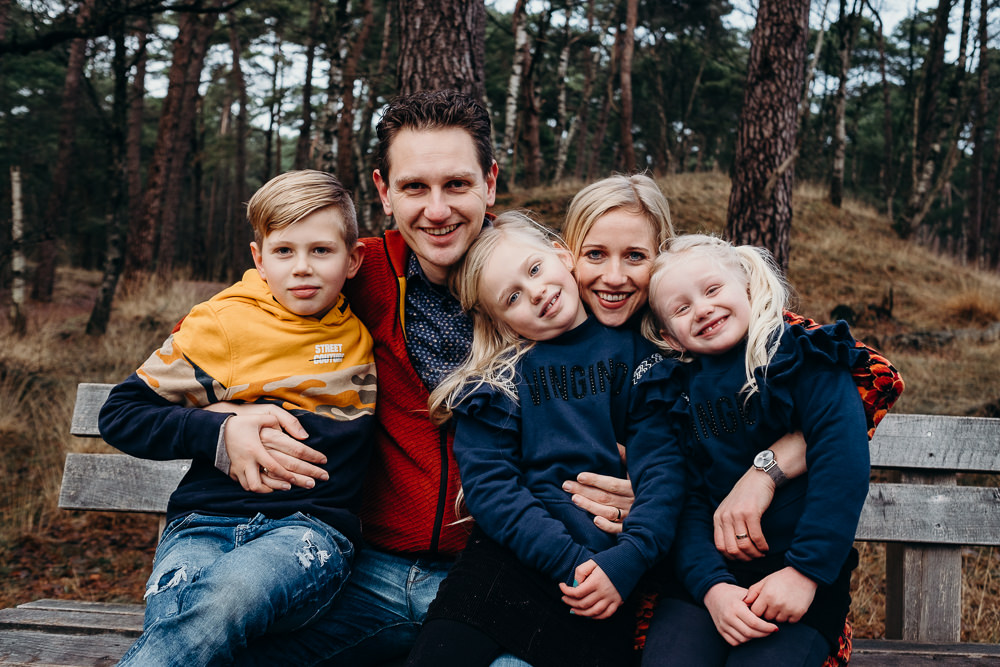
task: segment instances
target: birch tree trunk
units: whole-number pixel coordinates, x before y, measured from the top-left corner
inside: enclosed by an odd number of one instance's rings
[[[748,74],[738,128],[733,168],[733,180],[728,209],[727,234],[734,243],[762,246],[770,250],[783,271],[788,268],[797,123],[803,83],[808,32],[809,0],[761,0],[749,55]]]
[[[505,121],[502,141],[498,156],[499,173],[505,175],[508,191],[514,185],[516,166],[514,161],[518,114],[518,102],[520,98],[521,86],[526,64],[530,62],[531,56],[527,30],[525,24],[525,0],[517,0],[512,15],[512,29],[515,37],[513,61],[507,87],[505,106]]]
[[[12,281],[10,319],[13,331],[19,335],[24,335],[26,328],[26,319],[24,310],[25,298],[25,259],[23,249],[23,207],[21,174],[20,167],[10,166],[12,209],[11,255]]]
[[[847,85],[850,68],[850,60],[859,18],[857,3],[852,9],[850,14],[846,13],[846,0],[839,0],[839,24],[840,34],[839,57],[840,73],[835,102],[835,127],[833,147],[833,160],[829,190],[829,201],[837,208],[841,208],[843,197],[845,165],[847,140],[846,123]]]

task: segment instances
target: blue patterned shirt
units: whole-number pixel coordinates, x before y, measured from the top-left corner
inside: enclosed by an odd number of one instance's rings
[[[464,361],[470,349],[473,335],[472,318],[462,311],[461,305],[445,285],[437,285],[427,279],[415,254],[410,253],[407,266],[404,313],[407,350],[414,368],[428,389],[433,390],[447,375]]]

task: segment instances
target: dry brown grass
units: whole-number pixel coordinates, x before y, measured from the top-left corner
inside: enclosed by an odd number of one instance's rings
[[[99,280],[97,273],[62,269],[53,305],[33,304],[28,312],[30,336],[17,337],[0,321],[0,429],[0,478],[6,481],[0,493],[0,607],[44,596],[61,596],[104,600],[139,599],[153,546],[154,523],[143,516],[65,513],[55,508],[64,452],[105,446],[67,434],[75,388],[78,381],[113,382],[121,380],[146,358],[190,306],[217,291],[222,286],[182,281],[149,284],[139,292],[118,300],[107,335],[94,339],[83,333]],[[853,330],[870,341],[883,342],[900,333],[981,327],[1000,318],[1000,275],[979,272],[895,237],[888,221],[866,206],[848,201],[839,211],[826,204],[824,189],[806,184],[796,192],[790,279],[800,295],[799,312],[825,322],[833,308],[842,304],[864,313],[868,304],[881,305],[892,290],[892,319],[865,319]],[[883,350],[905,377],[907,388],[895,410],[914,413],[998,415],[989,411],[1000,409],[1000,343],[951,343],[929,351],[887,346]],[[1000,642],[1000,555],[996,550],[976,548],[965,552],[963,639]],[[670,202],[675,224],[680,232],[723,231],[729,191],[729,180],[720,173],[674,175],[660,183]],[[881,636],[884,631],[884,547],[861,543],[862,564],[856,573],[853,613],[857,636]],[[566,184],[559,188],[515,192],[499,198],[497,210],[520,206],[535,211],[546,223],[560,227],[565,208],[579,184]]]

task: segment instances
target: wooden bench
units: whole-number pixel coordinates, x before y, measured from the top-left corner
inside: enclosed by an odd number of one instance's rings
[[[860,666],[1000,664],[1000,645],[960,643],[962,545],[1000,546],[1000,488],[957,486],[957,472],[1000,473],[1000,419],[891,414],[879,427],[871,444],[872,467],[899,471],[900,481],[872,483],[856,539],[887,543],[886,635],[892,639],[856,639],[851,664]],[[142,605],[50,600],[40,600],[0,611],[0,665],[55,665],[96,666],[113,665],[142,630]],[[155,512],[163,515],[169,495],[188,467],[187,461],[151,462],[120,454],[71,454],[67,456],[59,504],[64,509]],[[97,437],[97,413],[111,385],[80,384],[71,430],[74,435]]]

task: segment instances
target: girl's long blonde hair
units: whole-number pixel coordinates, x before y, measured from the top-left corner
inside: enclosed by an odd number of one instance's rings
[[[666,318],[657,313],[659,282],[656,276],[683,253],[697,253],[715,260],[745,276],[751,312],[748,330],[745,363],[746,382],[743,388],[747,398],[759,390],[754,374],[756,368],[766,369],[778,348],[783,322],[783,314],[792,297],[792,291],[769,251],[763,248],[747,245],[737,246],[717,237],[699,234],[687,234],[668,240],[663,246],[651,269],[650,308],[642,324],[642,334],[662,349],[684,358],[683,350],[677,350],[670,346],[659,331],[669,329]]]
[[[495,317],[480,299],[480,282],[484,268],[497,247],[505,241],[515,239],[537,248],[541,251],[554,254],[564,245],[558,235],[517,210],[499,214],[490,226],[485,227],[470,247],[462,261],[455,267],[449,277],[449,287],[457,297],[464,311],[471,314],[473,322],[473,339],[469,354],[464,362],[447,376],[431,393],[429,401],[430,417],[436,423],[442,423],[450,417],[453,408],[469,390],[484,384],[498,388],[516,400],[515,376],[516,362],[535,344],[518,335],[500,319]]]

